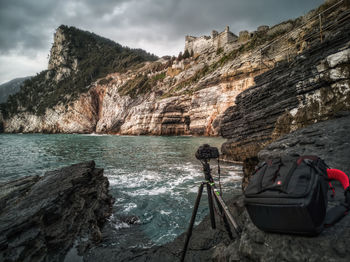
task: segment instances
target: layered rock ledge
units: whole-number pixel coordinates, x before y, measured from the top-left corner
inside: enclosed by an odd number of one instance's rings
[[[284,135],[311,124],[335,118],[338,111],[350,110],[350,36],[349,9],[344,15],[344,24],[337,33],[321,43],[316,43],[298,56],[292,62],[285,61],[280,63],[274,68],[254,78],[255,84],[238,95],[235,102],[236,105],[227,109],[221,122],[221,134],[229,140],[222,146],[222,151],[228,159],[243,161],[250,158],[256,157],[258,152],[270,143]]]
[[[70,166],[54,171],[48,172],[42,177],[36,176],[26,177],[0,184],[0,261],[63,261],[68,251],[75,247],[77,255],[82,255],[91,244],[101,241],[101,235],[100,230],[112,211],[113,200],[108,191],[109,181],[103,174],[103,169],[95,168],[95,161],[91,161]]]

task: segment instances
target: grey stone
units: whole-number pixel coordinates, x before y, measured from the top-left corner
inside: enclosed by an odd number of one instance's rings
[[[80,251],[85,251],[91,245],[101,239],[100,229],[112,212],[113,199],[108,192],[108,180],[103,174],[103,169],[95,168],[95,163],[92,161],[78,164],[47,173],[42,177],[26,177],[16,180],[0,184],[0,261],[63,261],[66,254],[74,245],[80,245],[86,247]],[[79,242],[79,238],[86,238],[86,242]]]
[[[345,116],[343,117],[315,124],[305,128],[296,131],[277,140],[259,152],[258,156],[260,160],[268,158],[292,153],[301,155],[304,154],[310,154],[317,155],[325,160],[328,165],[332,168],[339,168],[348,174],[350,174],[350,148],[347,144],[350,140],[350,130],[343,132],[346,126],[350,124],[350,116]],[[289,144],[290,146],[283,149],[279,149],[279,144]],[[322,129],[322,133],[318,132]],[[299,142],[295,143],[296,139]]]
[[[331,71],[335,68],[343,73],[349,71],[349,59],[350,23],[344,23],[336,34],[321,43],[317,41],[310,43],[311,47],[299,55],[292,62],[282,61],[270,70],[254,78],[255,85],[245,90],[236,97],[235,105],[226,110],[220,124],[220,131],[223,137],[228,138],[227,142],[223,144],[222,149],[225,158],[230,160],[243,161],[247,158],[252,158],[265,146],[286,134],[315,123],[335,118],[348,113],[350,109],[350,93],[348,73],[344,73],[345,79],[336,79],[331,77]],[[311,130],[316,134],[322,134],[322,130]],[[314,141],[304,140],[300,143],[308,144]],[[323,66],[323,72],[318,72],[317,67]],[[276,148],[284,148],[285,144],[280,143]]]

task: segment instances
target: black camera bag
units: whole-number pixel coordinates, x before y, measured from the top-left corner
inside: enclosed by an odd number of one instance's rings
[[[265,231],[309,235],[317,235],[322,231],[326,215],[328,183],[327,178],[327,166],[322,159],[315,156],[306,156],[296,157],[286,156],[281,158],[277,158],[260,163],[252,177],[245,191],[245,205],[252,221],[258,228]]]

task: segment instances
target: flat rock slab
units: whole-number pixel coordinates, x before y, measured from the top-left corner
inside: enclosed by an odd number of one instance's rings
[[[328,166],[342,170],[349,175],[350,173],[350,112],[343,112],[335,119],[318,123],[294,132],[279,139],[268,146],[259,152],[258,156],[261,161],[269,157],[276,157],[284,154],[299,155],[317,155],[323,159],[324,159]]]
[[[93,242],[101,241],[100,229],[112,212],[113,199],[108,192],[109,181],[103,174],[103,169],[95,168],[95,161],[91,161],[74,165],[47,173],[42,177],[36,176],[23,178],[0,184],[0,261],[63,261],[67,252],[75,245],[81,255]]]

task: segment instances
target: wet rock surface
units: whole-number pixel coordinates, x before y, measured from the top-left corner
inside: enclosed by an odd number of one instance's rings
[[[21,178],[17,180],[0,184],[0,261],[63,261],[68,251],[74,246],[78,256],[84,252],[94,243],[101,241],[101,229],[106,220],[110,215],[114,199],[108,194],[108,179],[103,176],[103,169],[95,168],[95,163],[91,161],[74,165],[46,173],[43,177],[36,176]]]
[[[350,111],[345,111],[338,114],[336,119],[331,120],[315,124],[305,128],[296,131],[277,140],[258,153],[259,160],[263,160],[269,157],[279,156],[283,154],[291,154],[308,155],[312,154],[317,155],[323,159],[332,168],[342,169],[345,173],[350,174]]]

